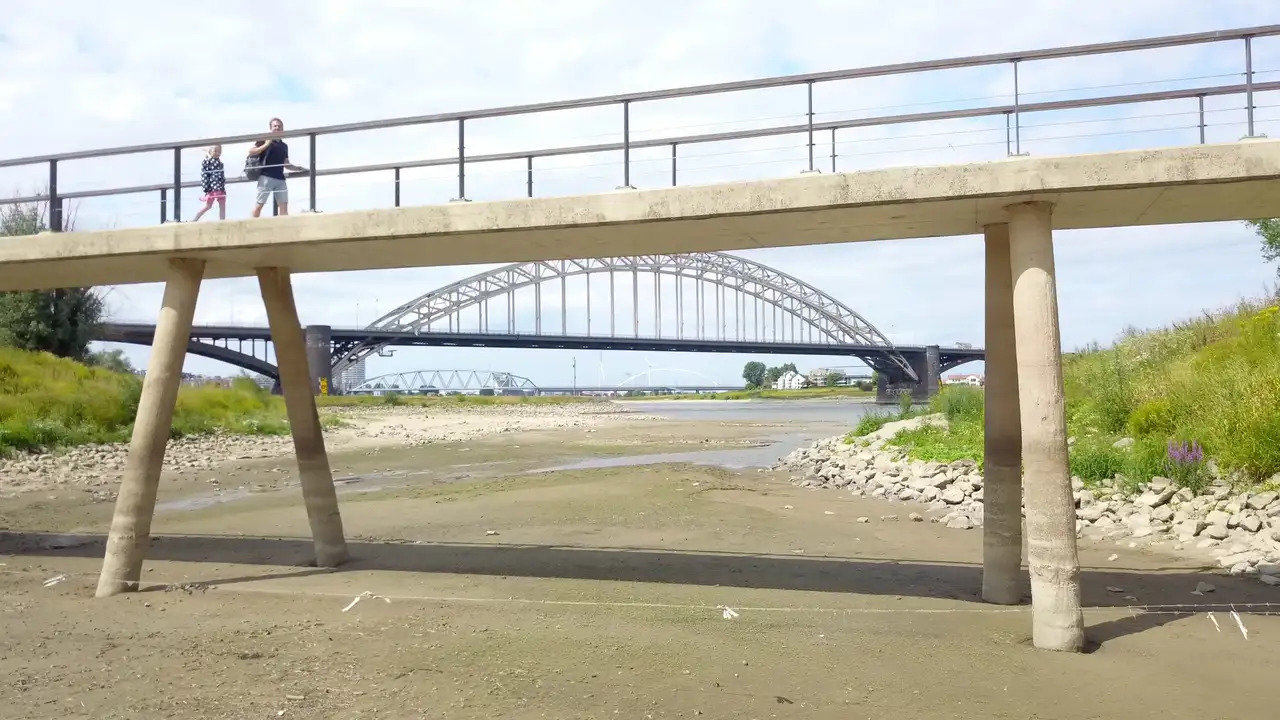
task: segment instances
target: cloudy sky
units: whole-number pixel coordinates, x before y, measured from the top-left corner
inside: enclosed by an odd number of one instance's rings
[[[652,0],[648,3],[382,0],[187,3],[6,0],[0,32],[0,157],[255,132],[277,115],[293,128],[872,65],[1280,23],[1280,5],[1271,0],[916,0],[904,4],[853,0]],[[1056,240],[1063,341],[1067,348],[1112,340],[1123,328],[1157,326],[1266,291],[1276,273],[1261,262],[1256,238],[1239,223],[1062,232]],[[742,252],[807,281],[851,306],[898,343],[981,342],[983,268],[979,236]],[[1233,42],[1022,65],[1018,81],[1026,102],[1242,83],[1243,43]],[[1039,155],[1197,143],[1195,100],[1024,115],[1022,150]],[[1007,66],[824,84],[815,87],[817,121],[1011,103],[1012,71]],[[997,159],[1006,156],[1002,117],[841,131],[836,139],[837,170]],[[340,326],[363,324],[421,294],[496,265],[299,276],[295,282],[302,321]],[[804,88],[795,87],[637,105],[630,120],[634,138],[655,138],[804,122]],[[477,154],[621,140],[620,110],[605,108],[468,123],[467,152]],[[681,184],[793,175],[808,166],[803,134],[683,148],[680,163]],[[456,149],[456,128],[452,124],[320,137],[315,163],[321,168],[448,157]],[[546,385],[569,382],[573,352],[410,348],[371,362],[370,374],[432,368],[475,368],[514,371]],[[58,183],[63,191],[170,181],[171,153],[63,163]],[[622,180],[619,153],[537,160],[535,195],[612,191]],[[611,353],[603,355],[604,381],[616,383],[650,363],[734,383],[748,357]],[[266,324],[255,280],[207,281],[196,322]],[[316,207],[325,212],[389,206],[394,192],[391,173],[319,178]],[[151,194],[84,200],[76,208],[79,229],[149,225],[159,218],[159,197]],[[524,162],[469,166],[467,195],[474,201],[522,197],[526,187]],[[457,194],[455,167],[405,171],[400,188],[404,204],[444,203]],[[1246,133],[1241,95],[1207,100],[1208,141],[1234,141]],[[145,284],[110,289],[112,316],[136,321],[153,319],[162,288]],[[642,188],[670,184],[668,149],[634,152],[632,184]],[[1254,66],[1258,83],[1280,80],[1280,37],[1254,40]],[[45,168],[0,169],[0,195],[37,193]],[[1256,95],[1257,132],[1280,136],[1280,92]],[[585,288],[569,285],[570,331],[584,330]],[[252,191],[241,185],[230,188],[229,218],[248,216]],[[579,381],[599,379],[600,355],[578,353]],[[212,360],[189,358],[188,370],[231,375],[233,370]],[[307,182],[291,182],[293,212],[308,207]],[[223,148],[229,174],[240,172],[245,147]],[[305,138],[290,140],[293,163],[310,167]],[[196,179],[202,152],[183,153],[184,176]],[[820,136],[818,168],[830,172],[831,137]],[[593,287],[593,327],[603,327],[602,314],[602,282]],[[760,358],[770,363],[839,364],[838,359]],[[199,191],[183,195],[183,220],[195,213]],[[145,365],[146,348],[126,348],[135,364]],[[687,372],[655,380],[693,379]]]

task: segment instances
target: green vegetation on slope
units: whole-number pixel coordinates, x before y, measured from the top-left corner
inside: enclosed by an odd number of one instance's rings
[[[0,347],[0,455],[16,450],[31,451],[79,444],[128,441],[141,392],[141,377],[90,366],[42,352],[34,352]],[[182,386],[173,420],[173,437],[207,433],[219,430],[243,434],[282,434],[288,431],[282,398],[274,397],[247,379],[237,380],[231,388]]]
[[[1092,483],[1117,476],[1134,485],[1157,475],[1170,477],[1181,485],[1198,490],[1210,480],[1207,462],[1210,457],[1224,473],[1235,473],[1244,483],[1260,483],[1280,471],[1280,311],[1273,297],[1148,332],[1129,331],[1110,349],[1091,348],[1063,357],[1072,474]],[[983,392],[972,388],[948,387],[933,400],[929,411],[945,413],[950,430],[928,427],[899,434],[894,442],[915,458],[931,460],[983,459]],[[1124,436],[1134,439],[1130,447],[1114,447]]]

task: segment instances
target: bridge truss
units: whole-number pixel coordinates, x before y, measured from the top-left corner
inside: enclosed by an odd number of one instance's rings
[[[469,370],[420,370],[408,372],[387,374],[368,379],[361,383],[345,390],[346,394],[382,394],[388,392],[398,392],[416,394],[432,393],[473,392],[484,390],[492,390],[500,394],[514,393],[533,394],[539,390],[530,379],[505,372]]]
[[[878,329],[845,304],[801,280],[770,267],[728,253],[702,252],[516,263],[470,277],[419,296],[374,321],[365,329],[402,333],[456,332],[471,327],[481,332],[518,333],[522,319],[533,324],[533,335],[569,335],[569,278],[584,278],[586,335],[641,338],[642,317],[653,333],[644,337],[716,340],[744,340],[862,346],[874,349],[860,358],[880,372],[916,382],[919,378],[910,363]],[[372,339],[343,348],[335,355],[334,374],[390,345],[384,340]],[[602,277],[608,285],[607,316],[603,323],[593,313],[592,277]],[[544,288],[559,284],[558,302],[550,306],[561,311],[557,330],[547,334],[553,318],[545,314]],[[619,284],[630,290],[630,302],[622,296],[623,315],[619,316]],[[642,295],[642,277],[649,285]],[[642,313],[642,296],[649,306]]]

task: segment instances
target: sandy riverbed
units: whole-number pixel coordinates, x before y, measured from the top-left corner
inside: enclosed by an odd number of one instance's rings
[[[603,718],[831,718],[870,717],[954,718],[1267,717],[1274,713],[1269,687],[1280,620],[1249,604],[1275,600],[1274,591],[1243,579],[1205,575],[1190,563],[1145,549],[1081,544],[1091,655],[1054,655],[1029,648],[1029,607],[997,608],[979,603],[981,534],[888,517],[903,506],[800,488],[775,473],[670,464],[549,472],[537,470],[576,459],[756,444],[795,424],[662,421],[629,416],[598,417],[581,426],[540,426],[409,446],[394,434],[423,432],[411,419],[387,416],[331,446],[353,561],[336,572],[312,568],[306,521],[288,455],[225,460],[211,468],[175,468],[165,473],[143,592],[100,601],[91,597],[112,506],[69,484],[0,499],[0,610],[5,620],[0,698],[6,717],[179,718]],[[1247,640],[1226,607],[1208,619],[1206,604],[1236,604]],[[1209,596],[1189,593],[1205,578],[1217,586]]]

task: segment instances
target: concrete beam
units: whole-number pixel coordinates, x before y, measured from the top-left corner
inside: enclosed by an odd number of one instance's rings
[[[1022,461],[1017,359],[1014,326],[1013,294],[1010,261],[1009,228],[1007,224],[995,224],[985,228],[986,288],[985,336],[986,359],[984,458],[984,497],[982,598],[988,602],[1008,605],[1018,603],[1022,596]]]
[[[336,493],[311,384],[311,375],[302,327],[299,322],[288,270],[280,268],[261,268],[257,272],[262,295],[266,309],[299,470],[300,483],[315,547],[316,565],[320,567],[334,567],[346,561],[348,554]]]
[[[1032,201],[1054,202],[1053,229],[1065,229],[1236,220],[1280,215],[1280,140],[1252,140],[1233,143],[1056,157],[1023,157],[980,163],[896,168],[569,197],[462,203],[127,229],[50,234],[35,242],[23,237],[0,239],[0,291],[162,281],[169,256],[197,257],[208,261],[206,277],[245,276],[258,267],[286,266],[297,273],[672,253],[975,234],[989,224],[1009,221],[1006,205]]]
[[[1084,635],[1080,588],[1080,571],[1076,540],[1076,518],[1068,465],[1065,408],[1051,216],[1053,208],[1049,203],[1033,202],[1009,207],[1010,254],[1023,463],[1025,467],[1025,511],[1033,618],[1033,645],[1038,648],[1078,652],[1084,648]]]
[[[176,258],[168,262],[169,270],[156,327],[152,350],[142,387],[125,468],[107,540],[105,556],[96,591],[97,598],[137,590],[146,551],[149,547],[151,525],[168,441],[192,322],[202,277],[203,261]]]

